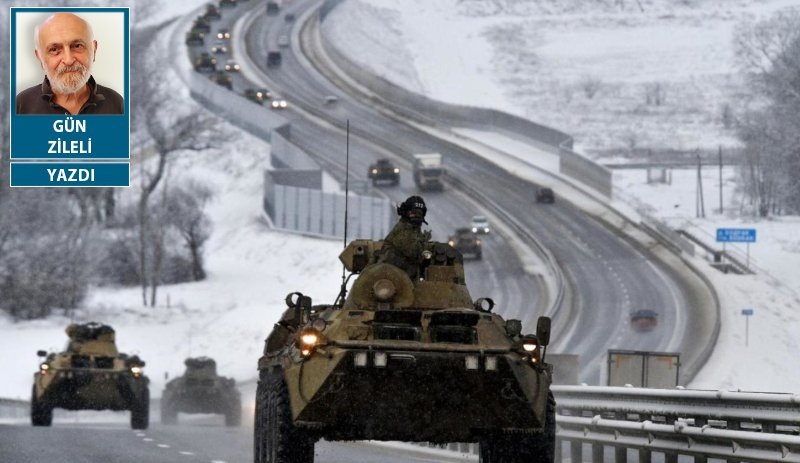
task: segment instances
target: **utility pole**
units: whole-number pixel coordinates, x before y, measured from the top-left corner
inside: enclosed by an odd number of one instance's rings
[[[704,204],[703,191],[701,169],[702,171],[702,164],[701,159],[699,154],[697,154],[697,182],[696,186],[697,190],[696,197],[696,218],[705,218]]]
[[[722,215],[724,211],[723,208],[723,170],[722,151],[721,144],[718,148],[719,170],[719,213]]]

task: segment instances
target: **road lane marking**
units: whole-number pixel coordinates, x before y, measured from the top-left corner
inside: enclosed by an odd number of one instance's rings
[[[170,448],[170,446],[166,444],[158,444],[156,445],[160,448]]]

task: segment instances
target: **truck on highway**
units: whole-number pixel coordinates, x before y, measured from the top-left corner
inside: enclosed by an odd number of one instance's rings
[[[439,153],[427,153],[425,154],[413,154],[414,160],[413,172],[415,184],[422,190],[434,190],[441,191],[444,187],[443,180],[445,172],[442,155]]]

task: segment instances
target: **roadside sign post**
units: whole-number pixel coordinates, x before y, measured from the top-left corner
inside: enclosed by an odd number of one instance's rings
[[[725,250],[725,242],[742,242],[746,243],[746,266],[749,271],[749,243],[756,243],[756,229],[724,228],[718,228],[716,231],[716,242],[723,242],[723,254]]]
[[[745,344],[747,348],[749,345],[749,319],[754,313],[754,309],[750,308],[745,308],[747,309],[742,309],[741,313],[744,317],[745,316],[746,325],[746,329]]]

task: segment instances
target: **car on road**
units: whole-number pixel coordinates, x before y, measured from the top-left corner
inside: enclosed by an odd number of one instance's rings
[[[551,204],[555,202],[554,192],[551,188],[547,187],[538,187],[536,193],[536,203],[544,203]]]
[[[213,45],[211,49],[211,52],[215,54],[223,54],[228,52],[228,48],[223,41],[216,41]]]
[[[243,96],[247,99],[258,104],[263,104],[263,98],[259,97],[258,94],[257,90],[252,88],[248,88],[243,91]]]
[[[214,82],[231,90],[233,89],[232,79],[231,76],[224,71],[218,70],[211,74],[209,78]]]
[[[231,38],[231,34],[230,29],[224,28],[220,28],[222,29],[219,29],[216,35],[217,39],[223,40],[227,40]]]
[[[217,60],[207,52],[203,52],[196,57],[194,63],[194,67],[196,71],[209,71],[211,72],[216,71]]]
[[[282,56],[280,51],[273,50],[267,53],[267,58],[266,63],[268,68],[281,66],[282,60]]]
[[[630,312],[630,323],[633,329],[637,331],[644,332],[652,331],[658,325],[658,312],[648,309],[641,309]]]
[[[480,215],[476,215],[471,218],[470,227],[472,232],[478,234],[490,234],[490,228],[488,220],[486,216]]]
[[[272,109],[281,110],[286,109],[288,106],[288,102],[284,99],[276,98],[271,100],[271,107]]]
[[[288,47],[289,45],[289,37],[286,35],[282,35],[278,37],[277,41],[277,45],[280,47]]]
[[[221,8],[224,7],[236,7],[237,5],[237,0],[219,0],[219,5]]]
[[[481,241],[475,233],[469,228],[457,228],[454,234],[448,238],[448,244],[460,252],[464,258],[471,257],[477,260],[482,260],[482,245]]]
[[[227,60],[224,66],[225,71],[232,72],[239,72],[240,70],[240,66],[235,60],[231,59]]]
[[[286,13],[284,17],[285,22],[291,22],[295,21],[295,14],[293,13]]]

